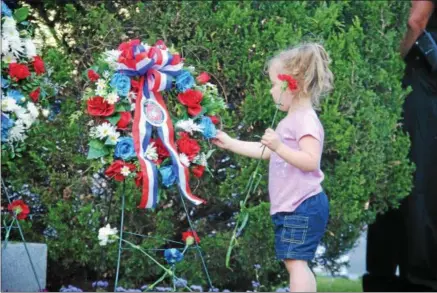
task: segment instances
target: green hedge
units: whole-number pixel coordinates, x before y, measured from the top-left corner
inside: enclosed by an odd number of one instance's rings
[[[43,196],[48,211],[36,225],[55,227],[59,237],[47,240],[49,247],[51,286],[65,283],[79,273],[92,281],[100,277],[114,278],[116,254],[115,247],[102,249],[97,244],[97,231],[108,208],[108,200],[90,196],[92,170],[80,149],[86,148],[85,117],[78,114],[82,109],[80,98],[84,82],[79,74],[93,63],[93,58],[103,50],[113,48],[126,39],[139,38],[150,43],[162,39],[178,48],[186,59],[186,63],[211,73],[230,106],[229,117],[225,117],[225,130],[244,139],[257,140],[271,121],[274,108],[269,92],[269,81],[265,71],[266,60],[277,52],[302,41],[318,41],[324,44],[332,59],[332,70],[335,76],[335,91],[323,100],[320,117],[327,133],[322,163],[326,178],[323,185],[330,199],[331,214],[328,232],[322,241],[327,251],[319,260],[335,272],[335,259],[351,248],[365,225],[373,220],[376,214],[396,206],[411,188],[411,174],[413,167],[407,159],[409,141],[399,128],[402,101],[406,95],[400,84],[403,68],[398,52],[409,3],[401,1],[313,1],[309,2],[287,1],[153,1],[128,5],[130,1],[97,2],[83,1],[76,5],[46,1],[46,10],[54,9],[59,52],[49,51],[53,60],[64,60],[65,66],[58,66],[61,79],[70,74],[69,84],[64,93],[66,97],[61,114],[53,124],[47,126],[30,138],[32,148],[27,157],[13,162],[2,157],[3,177],[16,186],[31,182],[34,190]],[[225,257],[234,219],[244,187],[257,161],[234,156],[227,163],[223,153],[215,152],[214,177],[203,181],[195,192],[210,204],[195,209],[193,216],[201,237],[208,267],[215,287],[246,291],[255,277],[254,264],[261,263],[260,282],[268,287],[286,279],[284,267],[274,259],[273,232],[268,212],[267,193],[267,164],[263,165],[264,177],[250,202],[250,221],[236,248],[231,262],[233,271],[225,269]],[[127,185],[128,203],[127,230],[177,240],[188,226],[185,220],[180,221],[183,211],[175,190],[169,190],[162,194],[161,207],[155,211],[141,211],[136,208],[140,195],[133,185]],[[126,252],[121,272],[122,284],[134,286],[149,282],[157,277],[160,271],[136,252]],[[199,259],[187,257],[187,261],[178,265],[178,271],[192,282],[205,283]],[[118,226],[121,186],[114,184],[115,192],[109,221]],[[164,240],[149,238],[140,244],[146,248],[166,247]],[[37,160],[42,146],[51,147],[48,160]],[[40,230],[28,228],[31,238],[42,241]],[[225,176],[219,170],[225,164],[233,164],[236,168],[227,168]],[[48,24],[41,14],[35,18],[41,24]],[[62,151],[55,151],[56,140]],[[172,208],[163,208],[172,202]],[[78,73],[71,71],[73,64]]]

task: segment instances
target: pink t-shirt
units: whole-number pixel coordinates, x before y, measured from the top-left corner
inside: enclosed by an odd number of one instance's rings
[[[285,161],[273,151],[270,158],[269,171],[269,195],[271,204],[270,213],[272,215],[279,212],[293,212],[303,201],[312,196],[316,195],[322,191],[321,183],[324,179],[324,175],[319,166],[317,170],[310,172],[303,171]],[[297,110],[282,120],[276,129],[276,133],[278,133],[283,143],[294,150],[300,150],[298,142],[304,135],[311,135],[319,141],[323,150],[324,132],[323,127],[317,115],[312,108]]]

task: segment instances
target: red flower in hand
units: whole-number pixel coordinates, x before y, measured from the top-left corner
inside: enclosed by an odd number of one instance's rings
[[[39,97],[40,93],[40,87],[39,87],[33,91],[29,94],[30,97],[34,103],[38,102]]]
[[[123,162],[125,161],[119,160],[115,160],[107,169],[105,172],[105,175],[112,178],[117,181],[122,181],[127,177],[126,172],[129,173],[135,171],[136,167],[134,164]]]
[[[189,89],[184,92],[178,94],[178,99],[180,103],[188,107],[188,114],[192,116],[195,116],[201,113],[202,108],[200,105],[201,100],[202,102],[203,95],[201,91]]]
[[[159,165],[160,164],[161,164],[163,160],[170,156],[170,154],[160,138],[154,138],[156,139],[151,139],[150,142],[151,143],[153,142],[155,147],[156,147],[158,155],[158,159],[155,163]]]
[[[113,114],[115,110],[115,105],[112,105],[105,101],[103,97],[98,96],[94,96],[96,97],[90,98],[87,102],[87,110],[90,115],[95,116],[109,116]]]
[[[120,119],[117,124],[117,128],[122,130],[126,130],[132,119],[132,115],[131,112],[127,111],[123,112],[121,112],[120,115],[121,115]]]
[[[211,78],[209,74],[205,72],[203,72],[196,78],[197,80],[200,84],[204,84],[208,82],[210,79]]]
[[[288,88],[292,91],[297,89],[298,87],[298,85],[297,80],[292,77],[292,76],[284,74],[279,74],[278,77],[278,79],[282,81],[287,82],[288,86]]]
[[[197,178],[201,178],[204,172],[205,168],[205,167],[201,165],[198,165],[193,168],[192,167],[192,171],[193,175]]]
[[[28,67],[26,65],[20,64],[14,62],[9,64],[9,74],[13,80],[18,81],[26,78],[30,76],[30,72]]]
[[[40,56],[36,56],[34,57],[33,66],[35,71],[37,75],[40,75],[45,73],[45,66],[44,62]]]
[[[220,121],[218,117],[214,116],[209,116],[209,117],[211,120],[213,124],[217,124],[221,122]]]
[[[90,69],[87,71],[87,75],[90,81],[94,82],[97,81],[100,77],[101,76],[94,71],[95,70]]]
[[[25,204],[23,200],[14,200],[13,202],[8,205],[8,210],[15,214],[18,220],[21,220],[27,218],[27,217],[30,212],[28,205]]]
[[[188,134],[189,133],[183,132],[182,132],[178,134],[182,137],[176,141],[179,151],[180,152],[186,154],[190,161],[194,159],[200,151],[200,147],[195,139],[191,139]]]
[[[194,241],[197,243],[200,243],[200,239],[195,231],[187,231],[182,233],[182,241],[184,241],[187,245],[191,245],[195,242]]]

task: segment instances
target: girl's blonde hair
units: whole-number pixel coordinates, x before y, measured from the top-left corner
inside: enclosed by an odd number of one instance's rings
[[[318,108],[320,104],[320,100],[323,95],[329,93],[333,88],[333,75],[329,67],[331,61],[326,51],[323,46],[317,43],[306,43],[284,51],[280,53],[269,61],[268,65],[269,69],[273,64],[279,65],[279,73],[289,74],[298,81],[298,97],[304,96],[310,98],[314,108]]]

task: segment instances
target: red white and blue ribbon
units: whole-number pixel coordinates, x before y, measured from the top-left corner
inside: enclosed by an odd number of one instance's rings
[[[140,200],[139,208],[155,208],[158,200],[158,175],[156,164],[146,157],[146,150],[152,136],[153,129],[156,128],[158,135],[169,152],[172,163],[173,172],[176,175],[179,188],[183,195],[194,204],[198,205],[206,201],[193,195],[189,186],[189,175],[188,168],[181,163],[174,140],[174,130],[170,116],[163,98],[160,92],[170,89],[173,81],[173,77],[177,76],[182,70],[183,64],[170,53],[162,42],[159,42],[150,48],[139,44],[132,46],[132,52],[135,57],[135,66],[119,63],[119,72],[123,73],[130,76],[140,76],[140,90],[136,99],[134,119],[132,132],[135,150],[140,163],[143,181],[141,202]]]

